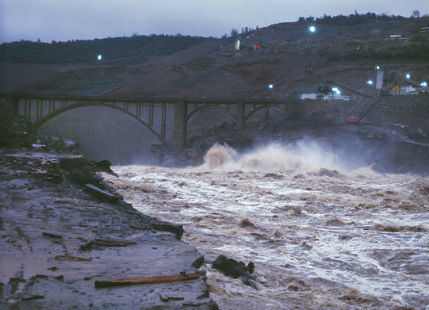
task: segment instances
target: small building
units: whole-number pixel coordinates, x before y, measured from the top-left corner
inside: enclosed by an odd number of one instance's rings
[[[400,95],[415,95],[419,94],[419,93],[416,88],[412,87],[414,86],[408,85],[410,86],[402,86],[400,89]]]
[[[314,100],[318,99],[318,94],[314,93],[304,93],[300,95],[300,99],[303,100]]]
[[[346,96],[334,94],[327,94],[329,95],[324,95],[323,98],[324,101],[333,100],[339,100],[350,101],[351,97],[350,96]]]
[[[399,95],[401,90],[400,86],[396,84],[391,86],[390,85],[388,93],[391,95]]]
[[[403,37],[402,36],[401,34],[392,34],[394,35],[389,35],[387,39],[390,40],[399,40]]]

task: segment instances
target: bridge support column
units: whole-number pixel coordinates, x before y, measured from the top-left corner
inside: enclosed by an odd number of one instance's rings
[[[237,104],[236,125],[238,129],[242,129],[244,128],[245,120],[245,106],[243,102],[240,102]]]
[[[177,152],[183,151],[186,145],[187,135],[187,104],[184,102],[177,102],[174,107],[175,111],[174,118],[174,123],[173,146],[173,150]]]

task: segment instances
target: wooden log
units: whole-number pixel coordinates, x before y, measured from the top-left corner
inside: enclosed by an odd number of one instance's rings
[[[94,241],[97,245],[104,246],[116,246],[121,247],[131,245],[137,245],[137,242],[131,241],[118,240],[102,239],[95,239]]]
[[[168,282],[184,281],[198,279],[201,275],[198,273],[191,274],[182,274],[170,276],[147,277],[141,278],[118,279],[116,280],[107,280],[95,281],[95,288],[102,288],[116,286],[123,286],[139,284],[157,283]]]
[[[89,250],[93,248],[98,246],[101,247],[124,247],[130,245],[137,245],[137,242],[131,241],[118,240],[102,239],[95,239],[80,247],[81,250]]]
[[[58,255],[53,258],[56,260],[64,260],[81,261],[92,261],[92,258],[88,258],[76,256],[68,255]]]
[[[138,230],[147,230],[151,228],[152,227],[145,227],[133,225],[129,225],[130,228]]]
[[[118,199],[118,197],[111,193],[107,191],[101,189],[91,184],[85,184],[85,189],[90,193],[97,197],[103,201],[110,202],[116,202]]]

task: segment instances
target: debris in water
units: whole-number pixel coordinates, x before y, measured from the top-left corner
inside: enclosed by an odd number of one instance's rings
[[[248,219],[250,218],[245,217],[247,218],[243,218],[240,222],[240,227],[255,227],[255,225]]]
[[[391,232],[401,232],[405,231],[412,232],[424,232],[428,231],[427,229],[420,225],[416,226],[402,226],[390,225],[386,225],[376,224],[374,227],[374,229],[378,231]]]
[[[344,226],[345,224],[342,220],[332,215],[327,215],[326,218],[325,225],[328,226]]]
[[[254,272],[255,267],[253,262],[249,262],[247,266],[242,262],[239,262],[233,259],[228,258],[223,255],[219,255],[213,263],[212,266],[217,269],[221,271],[224,275],[229,276],[235,278],[241,277],[243,283],[256,289],[257,289],[256,285],[254,282],[254,277],[250,274]]]
[[[230,276],[234,278],[237,278],[241,276],[247,275],[251,273],[249,269],[243,262],[239,262],[233,259],[227,258],[227,257],[223,255],[219,255],[213,263],[213,267],[223,272],[226,276]],[[251,268],[253,273],[254,268],[254,264],[252,263],[253,268],[252,266]]]

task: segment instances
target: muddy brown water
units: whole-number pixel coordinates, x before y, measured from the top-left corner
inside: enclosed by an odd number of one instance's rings
[[[176,223],[183,223],[186,232],[183,239],[197,247],[205,256],[207,261],[214,260],[219,253],[246,262],[255,262],[258,291],[245,285],[240,280],[226,277],[207,265],[208,282],[212,296],[222,309],[399,309],[404,306],[416,309],[429,309],[429,179],[405,174],[380,174],[367,167],[351,170],[347,169],[346,159],[340,159],[314,143],[291,148],[274,144],[247,154],[238,154],[228,147],[216,146],[209,150],[203,166],[181,169],[134,165],[113,167],[119,178],[105,175],[106,179],[114,185],[124,197],[143,213]],[[239,225],[243,219],[248,219],[245,225]]]

